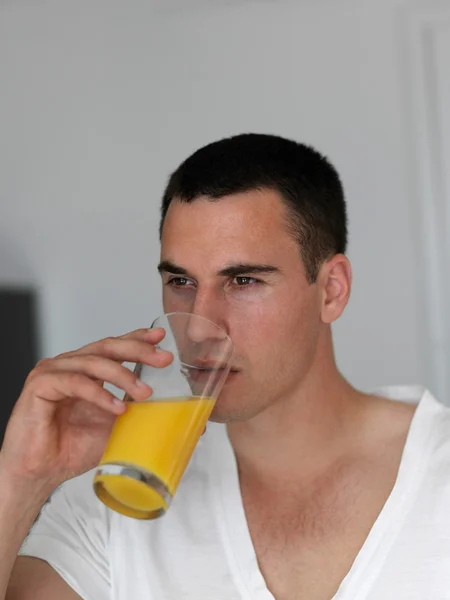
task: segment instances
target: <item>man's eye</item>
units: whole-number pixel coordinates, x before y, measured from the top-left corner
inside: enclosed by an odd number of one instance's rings
[[[237,276],[232,280],[233,284],[234,284],[239,287],[244,287],[259,283],[259,280],[255,279],[255,278],[243,276]]]
[[[185,287],[193,283],[192,282],[192,281],[186,278],[182,277],[174,277],[170,279],[169,279],[167,283],[167,284],[172,286],[175,287]]]

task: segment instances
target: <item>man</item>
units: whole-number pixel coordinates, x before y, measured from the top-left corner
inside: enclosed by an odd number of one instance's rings
[[[450,487],[447,474],[450,463],[450,412],[423,390],[404,388],[384,390],[374,397],[355,390],[338,372],[333,353],[331,323],[341,315],[349,299],[352,269],[346,256],[347,226],[345,202],[338,174],[325,158],[309,147],[273,135],[240,135],[206,146],[187,159],[172,175],[163,198],[161,230],[161,273],[165,311],[188,311],[205,316],[225,328],[236,346],[236,358],[207,430],[199,444],[168,513],[160,520],[141,522],[110,512],[92,493],[93,471],[103,451],[114,417],[123,412],[124,406],[100,385],[109,382],[140,400],[150,392],[120,363],[140,361],[159,368],[169,364],[172,355],[153,351],[164,332],[140,330],[118,338],[110,338],[40,363],[30,375],[10,421],[0,456],[0,598],[11,600],[127,600],[133,598],[208,600],[330,600],[417,600],[450,598]],[[46,507],[15,561],[23,541],[49,495],[65,480]]]

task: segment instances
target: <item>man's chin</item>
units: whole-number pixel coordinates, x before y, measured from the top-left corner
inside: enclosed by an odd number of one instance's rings
[[[230,403],[222,402],[219,400],[216,404],[212,412],[209,421],[217,423],[228,423],[238,421],[244,421],[250,418],[242,404],[238,406],[234,406]]]
[[[231,420],[233,420],[233,414],[235,411],[229,404],[221,399],[216,402],[209,419],[211,422],[220,423],[227,423]]]
[[[250,407],[255,405],[255,400],[257,397],[249,386],[247,381],[242,378],[242,374],[238,372],[230,374],[229,379],[226,381],[221,393],[215,404],[210,417],[210,421],[218,423],[227,423],[235,421],[242,421],[246,420],[252,416]]]

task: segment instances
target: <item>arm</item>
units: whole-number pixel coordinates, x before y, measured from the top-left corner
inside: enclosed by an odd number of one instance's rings
[[[0,479],[2,483],[0,497],[0,600],[57,600],[80,600],[80,598],[49,565],[42,561],[26,557],[20,557],[16,560],[17,553],[29,530],[38,516],[41,508],[49,495],[50,490],[41,489],[14,480],[1,466],[0,460]]]
[[[98,464],[117,416],[126,410],[126,405],[103,387],[103,381],[114,385],[136,400],[145,399],[152,393],[151,388],[124,366],[123,362],[143,362],[155,367],[166,367],[174,358],[169,352],[157,353],[154,346],[165,336],[163,330],[139,330],[117,338],[109,338],[95,342],[76,351],[41,361],[29,375],[9,421],[0,453],[0,600],[109,600],[109,575],[105,543],[93,530],[105,531],[105,519],[98,516],[100,503],[92,501],[93,492],[90,471]],[[59,486],[27,539],[23,543],[46,501]],[[14,568],[15,558],[19,550],[29,558],[19,557]],[[84,482],[85,487],[78,496],[76,488]],[[79,481],[85,473],[88,479]]]
[[[6,596],[6,600],[81,600],[79,595],[75,593],[53,569],[46,563],[38,559],[27,557],[19,557],[16,561],[12,574]]]

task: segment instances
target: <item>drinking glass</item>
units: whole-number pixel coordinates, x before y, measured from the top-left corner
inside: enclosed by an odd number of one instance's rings
[[[208,319],[194,314],[177,312],[163,315],[154,321],[152,328],[163,328],[167,334],[157,347],[172,352],[174,356],[173,362],[165,368],[155,368],[140,363],[136,364],[135,373],[152,388],[152,395],[144,401],[135,401],[127,394],[124,399],[127,404],[127,412],[117,417],[108,443],[94,478],[94,490],[99,499],[110,508],[124,515],[140,519],[152,519],[163,515],[168,508],[230,370],[234,347],[225,330]]]

